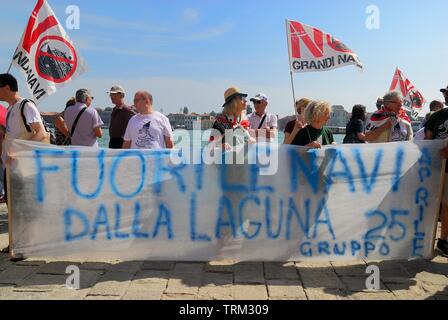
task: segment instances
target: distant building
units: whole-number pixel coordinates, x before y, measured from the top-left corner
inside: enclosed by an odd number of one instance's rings
[[[197,129],[194,124],[200,121],[201,125],[201,130],[206,130],[212,127],[215,120],[215,117],[209,114],[202,114],[202,115],[195,113],[187,114],[179,113],[174,114],[168,114],[168,118],[173,129],[183,129],[190,130]]]
[[[327,124],[328,127],[343,127],[345,128],[350,119],[350,113],[346,111],[342,105],[333,105],[332,108],[330,115],[330,119]]]
[[[114,108],[110,108],[110,107],[103,110],[103,109],[96,107],[98,108],[95,108],[99,114],[101,118],[104,123],[103,127],[105,127],[109,128],[110,124],[110,120],[113,109]]]

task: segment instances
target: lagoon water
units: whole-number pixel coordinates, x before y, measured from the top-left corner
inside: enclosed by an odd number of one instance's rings
[[[176,147],[186,147],[191,145],[191,139],[193,139],[193,146],[202,146],[208,142],[208,138],[210,135],[210,130],[202,131],[202,137],[198,136],[193,136],[193,131],[179,130],[174,130],[174,141]],[[103,129],[104,135],[99,141],[100,147],[107,148],[109,141],[109,133],[108,129]],[[335,141],[339,144],[341,144],[344,137],[344,135],[334,135]],[[278,138],[280,143],[282,143],[284,139],[284,133],[280,131]]]

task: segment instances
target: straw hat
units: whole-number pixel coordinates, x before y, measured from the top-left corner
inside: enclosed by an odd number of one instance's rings
[[[248,95],[241,92],[239,88],[235,87],[230,87],[232,88],[227,89],[224,94],[225,103],[224,103],[223,107],[235,98],[238,97],[242,97],[246,98]]]

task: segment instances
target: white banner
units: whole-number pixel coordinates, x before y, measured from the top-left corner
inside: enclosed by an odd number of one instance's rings
[[[287,35],[290,63],[290,69],[295,73],[309,72],[326,71],[350,65],[356,65],[359,69],[363,68],[362,64],[357,55],[344,44],[330,35],[316,28],[294,21],[286,20],[287,30]]]
[[[444,141],[426,141],[399,143],[334,146],[312,151],[292,146],[273,147],[262,157],[251,148],[245,164],[211,164],[205,150],[195,149],[194,155],[183,149],[181,159],[176,151],[111,150],[86,148],[63,148],[24,141],[13,141],[10,151],[14,160],[10,174],[10,199],[11,247],[14,255],[94,259],[206,261],[220,259],[230,259],[242,261],[333,260],[378,260],[428,258],[432,255],[436,221],[438,217],[443,162],[439,154]]]
[[[58,87],[61,87],[84,72],[86,68],[83,62],[51,8],[45,0],[38,0],[19,44],[13,57],[13,65],[21,71],[25,78],[29,91],[36,103],[43,101],[46,97],[55,93]]]

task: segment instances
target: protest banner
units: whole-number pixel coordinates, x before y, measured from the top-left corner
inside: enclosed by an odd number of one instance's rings
[[[403,106],[406,110],[410,112],[412,119],[417,120],[423,111],[423,107],[426,102],[424,97],[419,90],[418,91],[410,81],[402,72],[399,68],[397,68],[394,75],[390,88],[390,91],[397,91],[401,92],[404,98],[403,102]]]
[[[291,71],[296,73],[309,72],[326,71],[350,65],[356,65],[359,69],[363,68],[362,64],[357,55],[344,44],[329,34],[318,29],[296,21],[287,20],[287,36],[289,52],[290,67]]]
[[[36,5],[29,19],[27,26],[20,42],[13,56],[12,65],[19,69],[24,76],[26,80],[27,87],[35,102],[39,103],[49,96],[55,93],[58,88],[63,86],[80,75],[85,71],[86,67],[83,61],[75,49],[74,46],[46,0],[38,0]]]
[[[378,144],[329,146],[317,151],[293,146],[270,146],[263,151],[268,157],[260,158],[260,145],[249,148],[245,164],[220,164],[211,162],[206,149],[184,150],[115,150],[70,147],[64,148],[17,140],[12,142],[10,154],[14,161],[9,172],[11,249],[14,256],[67,257],[87,259],[207,261],[221,259],[245,261],[330,260],[384,260],[418,258],[430,258],[433,253],[433,242],[439,209],[443,159],[439,155],[444,141],[426,141]]]

